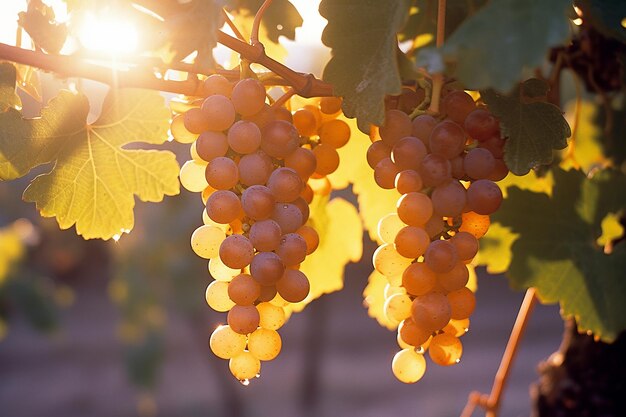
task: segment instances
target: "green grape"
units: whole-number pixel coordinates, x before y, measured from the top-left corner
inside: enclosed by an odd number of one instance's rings
[[[403,195],[398,201],[397,206],[397,212],[400,219],[406,224],[412,226],[423,226],[431,217],[433,213],[433,207],[431,199],[426,195],[421,193],[414,192]]]
[[[254,255],[254,247],[247,237],[239,234],[232,234],[225,239],[221,244],[219,250],[219,256],[223,263],[230,268],[235,269],[242,269],[249,265]]]
[[[315,172],[321,176],[325,176],[330,174],[336,171],[339,165],[340,159],[336,149],[329,145],[320,144],[312,150],[317,160]]]
[[[275,206],[275,199],[269,188],[262,185],[253,185],[245,190],[242,194],[241,203],[244,211],[247,216],[257,221],[267,219],[273,214]]]
[[[300,137],[295,127],[289,122],[282,120],[275,120],[267,124],[262,131],[263,140],[261,144],[261,149],[270,156],[280,159],[283,159],[289,155],[299,147],[300,143]]]
[[[412,311],[412,318],[416,325],[426,330],[433,332],[440,330],[448,323],[451,317],[451,308],[445,295],[439,292],[430,292],[426,294],[418,296],[413,300]]]
[[[220,281],[212,281],[208,286],[205,293],[205,298],[208,305],[214,310],[218,312],[226,312],[230,310],[235,304],[230,298],[228,294],[228,282]]]
[[[230,128],[236,119],[235,108],[229,98],[222,95],[212,95],[207,97],[202,104],[201,108],[206,118],[207,130],[218,131],[224,131]]]
[[[429,145],[429,139],[432,132],[437,123],[437,121],[433,116],[424,114],[416,117],[412,122],[412,127],[411,136],[417,137],[419,139],[424,143],[427,149]]]
[[[467,191],[467,203],[470,210],[482,215],[488,215],[493,213],[498,210],[503,200],[503,196],[501,191],[497,184],[489,180],[483,179],[472,182]]]
[[[309,149],[300,147],[285,158],[285,167],[290,168],[297,172],[303,182],[306,182],[315,171],[317,166],[317,160],[315,154]]]
[[[293,233],[304,224],[302,212],[299,207],[294,204],[280,203],[276,203],[274,206],[274,210],[272,214],[272,219],[276,221],[280,226],[283,233]]]
[[[297,265],[304,261],[307,251],[307,245],[305,239],[300,235],[296,233],[289,233],[282,236],[280,243],[275,252],[278,255],[285,266],[292,266]]]
[[[385,315],[390,321],[398,323],[406,319],[411,317],[411,310],[412,302],[409,296],[405,294],[393,294],[391,297],[387,298],[384,305],[384,309]]]
[[[469,261],[473,259],[476,255],[479,248],[478,239],[471,234],[467,232],[459,232],[452,237],[450,241],[455,247],[460,260],[463,261]]]
[[[267,186],[275,197],[276,202],[291,202],[299,197],[304,185],[300,177],[296,171],[290,168],[281,167],[273,171],[267,182]]]
[[[455,320],[457,319],[451,319],[449,323],[444,327],[443,332],[444,332],[456,337],[460,337],[466,334],[469,331],[470,321],[467,317],[467,319]]]
[[[478,239],[485,235],[489,228],[490,224],[490,219],[488,215],[483,215],[470,211],[462,214],[462,223],[459,231],[469,233]]]
[[[451,159],[459,155],[463,151],[466,140],[464,129],[455,123],[450,121],[443,121],[438,124],[434,128],[429,139],[429,147],[432,154],[435,154],[447,159]]]
[[[426,363],[423,355],[418,353],[413,349],[408,348],[400,351],[395,355],[392,361],[392,370],[395,377],[400,381],[404,383],[414,383],[420,380],[424,375],[426,367]]]
[[[236,163],[231,159],[227,157],[217,157],[210,161],[206,168],[205,174],[208,184],[216,190],[227,190],[236,186],[239,180],[239,171]]]
[[[243,306],[251,306],[257,299],[260,296],[261,288],[257,281],[247,274],[241,274],[234,277],[228,284],[228,296],[235,304]]]
[[[264,152],[256,152],[242,156],[238,163],[239,181],[246,186],[261,185],[265,185],[274,168],[271,159]]]
[[[184,118],[185,119],[184,114],[179,114],[174,116],[170,125],[170,131],[171,135],[177,142],[185,144],[193,143],[198,137],[198,134],[193,133],[188,130],[185,126]]]
[[[465,120],[470,113],[475,110],[476,107],[473,99],[467,92],[460,90],[455,90],[444,96],[441,103],[442,111],[444,113],[453,121],[463,126]]]
[[[305,274],[298,270],[292,269],[286,269],[283,275],[276,284],[277,291],[283,299],[291,303],[297,303],[303,301],[308,296],[310,289],[310,284]]]
[[[307,249],[306,251],[306,255],[310,255],[316,250],[319,245],[319,236],[316,230],[310,226],[304,225],[299,228],[296,232],[297,233],[304,238],[306,245]]]
[[[273,330],[277,330],[283,326],[286,321],[286,317],[285,312],[283,307],[277,306],[268,302],[262,302],[257,305],[257,309],[260,315],[260,320],[259,324],[261,328]]]
[[[321,143],[332,147],[336,149],[340,148],[346,145],[350,139],[351,133],[349,125],[343,120],[336,119],[323,122],[319,130],[319,135]]]
[[[415,296],[424,295],[431,291],[437,283],[437,279],[436,275],[427,265],[422,262],[416,262],[408,266],[402,275],[402,284],[408,293]]]
[[[451,271],[443,273],[437,274],[437,280],[440,285],[447,291],[454,291],[463,288],[467,283],[469,279],[469,273],[468,269],[466,265],[462,263],[457,263]]]
[[[293,124],[296,128],[299,134],[303,136],[310,137],[316,135],[318,127],[317,120],[314,113],[309,110],[305,108],[297,110],[293,115]]]
[[[412,226],[407,226],[399,230],[394,240],[395,247],[398,253],[407,258],[414,259],[423,255],[430,244],[430,238],[424,229]]]
[[[241,270],[237,269],[232,269],[225,265],[219,257],[209,259],[209,272],[214,279],[220,281],[229,282],[236,276],[240,274]]]
[[[413,192],[418,192],[422,190],[423,186],[423,182],[418,172],[413,170],[405,170],[398,173],[395,178],[394,185],[397,190],[400,194],[407,194]]]
[[[180,181],[182,186],[190,192],[202,192],[208,185],[205,175],[206,165],[197,162],[193,160],[188,161],[181,167],[180,176]]]
[[[369,146],[366,154],[366,158],[368,163],[372,169],[376,169],[375,168],[379,162],[386,158],[391,159],[391,148],[385,142],[381,141],[375,141]]]
[[[195,143],[195,148],[199,157],[208,162],[212,161],[215,158],[225,156],[229,148],[226,135],[220,132],[206,131],[199,135]]]
[[[256,330],[259,324],[260,317],[256,306],[250,305],[244,306],[234,305],[228,313],[227,317],[227,321],[232,330],[240,334],[249,334]]]
[[[249,233],[249,239],[257,250],[263,252],[268,252],[276,250],[280,244],[282,234],[279,224],[270,219],[258,221],[251,226]]]
[[[285,267],[279,256],[272,252],[259,252],[254,257],[250,265],[250,269],[252,277],[263,286],[275,285],[282,277],[285,270]]]
[[[211,194],[207,201],[206,205],[207,215],[214,221],[222,224],[231,223],[241,215],[242,205],[236,194],[231,191],[223,190],[218,190]]]
[[[201,109],[196,107],[192,107],[184,113],[184,118],[183,120],[185,128],[190,132],[197,135],[205,131],[209,130],[209,123],[207,119],[206,114]]]
[[[231,358],[229,362],[229,369],[234,377],[243,382],[246,382],[260,374],[261,365],[260,360],[253,355],[249,351],[245,351]]]
[[[490,151],[483,148],[476,148],[469,150],[463,161],[464,172],[471,178],[476,180],[488,178],[495,169],[495,159]]]
[[[229,359],[244,352],[246,345],[246,336],[235,332],[227,325],[220,325],[212,333],[209,341],[209,345],[213,353],[218,357],[222,359]]]
[[[228,132],[227,138],[229,146],[236,152],[240,154],[249,154],[256,151],[260,146],[262,138],[260,129],[255,123],[244,120],[240,120],[231,126]]]
[[[464,122],[464,127],[467,133],[474,139],[480,141],[484,141],[499,134],[499,122],[490,112],[484,109],[478,108],[469,113]]]
[[[248,349],[252,355],[263,361],[267,361],[272,360],[277,357],[281,350],[282,346],[282,341],[280,335],[274,330],[260,327],[248,336]]]
[[[401,322],[398,328],[398,334],[402,340],[404,342],[411,346],[416,347],[421,346],[428,341],[432,333],[432,331],[419,326],[409,317]]]
[[[378,237],[385,243],[393,243],[397,234],[402,228],[406,226],[400,219],[396,213],[390,213],[379,220],[377,228]]]
[[[390,158],[384,158],[375,166],[374,171],[374,180],[378,186],[384,189],[393,189],[395,186],[395,179],[399,172],[398,168],[396,166]]]
[[[422,141],[415,137],[408,136],[399,140],[393,147],[391,155],[391,159],[399,170],[417,170],[421,164],[428,151]]]
[[[411,263],[411,259],[401,256],[395,249],[393,244],[386,243],[377,248],[373,255],[373,262],[375,269],[383,275],[389,278],[399,276],[401,276],[403,272]]]
[[[322,97],[320,100],[320,111],[324,114],[333,115],[341,111],[342,98],[338,97]]]
[[[431,187],[440,185],[451,179],[452,175],[452,167],[450,161],[440,155],[432,154],[427,154],[423,160],[418,172],[425,186]]]
[[[462,355],[462,342],[456,337],[444,332],[433,337],[429,347],[429,356],[433,362],[441,366],[447,366],[454,365],[460,362],[460,359]]]
[[[236,112],[244,116],[251,116],[261,111],[264,107],[266,96],[266,92],[264,86],[258,81],[254,79],[248,78],[239,81],[233,88],[231,96],[232,103]]]
[[[459,260],[456,249],[453,244],[446,240],[436,240],[431,242],[424,256],[424,261],[429,268],[434,272],[438,274],[448,272],[452,270]]]
[[[223,230],[213,225],[203,225],[196,229],[191,236],[191,245],[194,252],[202,258],[207,259],[216,258],[219,254],[219,249],[226,236]]]
[[[474,293],[466,287],[463,287],[457,290],[449,292],[446,296],[450,305],[451,311],[451,318],[459,320],[468,318],[474,311],[476,302]]]
[[[387,111],[385,114],[385,123],[380,127],[379,132],[381,138],[388,146],[392,147],[402,138],[411,135],[412,127],[411,120],[407,114],[399,110],[392,109]]]
[[[233,84],[227,79],[223,76],[219,74],[211,74],[208,78],[204,80],[203,87],[204,92],[205,96],[209,96],[218,94],[226,97],[230,97],[233,89]]]
[[[433,190],[431,197],[434,212],[441,216],[448,217],[455,217],[461,215],[466,205],[466,190],[460,182],[456,180],[452,180],[440,185]]]

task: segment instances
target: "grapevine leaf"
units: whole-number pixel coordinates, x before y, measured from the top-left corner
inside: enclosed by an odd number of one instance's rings
[[[621,22],[626,18],[626,3],[621,0],[578,0],[577,5],[582,11],[585,20],[589,22],[604,35],[615,39],[626,44],[626,30]]]
[[[352,190],[357,196],[359,207],[359,214],[363,221],[364,227],[368,231],[370,239],[382,244],[377,233],[377,227],[379,220],[387,214],[395,212],[396,208],[396,203],[401,195],[394,189],[390,190],[379,188],[374,179],[373,171],[368,164],[364,162],[367,149],[371,143],[369,137],[356,129],[356,122],[352,119],[346,119],[351,128],[352,134],[348,144],[338,150],[340,157],[341,163],[336,171],[328,176],[334,188],[341,189],[353,184]]]
[[[555,0],[546,2],[542,0],[499,0],[489,2],[463,23],[448,39],[440,52],[451,65],[452,70],[450,75],[458,79],[468,87],[474,89],[493,88],[500,91],[509,91],[522,77],[523,71],[540,66],[549,48],[563,43],[569,35],[569,22],[566,12],[571,9],[572,0]]]
[[[17,74],[15,66],[10,63],[4,62],[0,62],[0,112],[4,112],[9,108],[21,109],[21,101],[19,97],[16,93],[16,82]]]
[[[582,100],[577,103],[572,99],[565,108],[568,120],[573,124],[577,117],[577,128],[573,133],[572,140],[575,144],[574,147],[563,152],[563,160],[560,165],[564,169],[580,167],[584,172],[589,172],[595,167],[606,165],[606,159],[604,156],[601,141],[602,132],[600,127],[594,123],[597,116],[598,107],[590,101]]]
[[[333,84],[336,94],[344,97],[343,110],[347,117],[358,119],[360,128],[367,131],[369,124],[381,125],[384,120],[384,96],[389,95],[396,95],[401,93],[401,82],[396,54],[397,44],[396,32],[404,25],[408,12],[408,0],[391,0],[383,2],[372,0],[323,0],[320,5],[320,14],[329,21],[322,35],[322,42],[331,48],[333,56],[324,69],[323,79]]]
[[[622,211],[626,206],[626,195],[614,190],[623,190],[626,185],[626,177],[614,171],[605,171],[588,180],[582,171],[563,171],[557,168],[554,172],[554,186],[552,196],[519,189],[515,187],[508,189],[508,197],[493,219],[520,236],[512,246],[513,258],[507,275],[512,285],[517,288],[535,287],[541,300],[545,302],[560,302],[564,316],[575,316],[581,331],[590,331],[609,343],[626,327],[626,307],[623,302],[626,295],[626,282],[623,278],[626,270],[626,243],[618,243],[611,254],[606,254],[595,242],[602,232],[601,223],[607,214]]]
[[[358,262],[362,255],[362,236],[363,232],[361,222],[355,207],[344,199],[336,198],[328,201],[328,197],[320,197],[313,201],[310,222],[319,234],[320,242],[317,250],[307,257],[301,265],[301,271],[306,274],[310,282],[310,292],[306,299],[299,303],[291,305],[291,310],[295,312],[302,311],[307,304],[325,294],[343,289],[344,268],[350,262]]]
[[[500,119],[503,134],[508,137],[505,147],[505,160],[510,170],[517,175],[524,175],[537,165],[551,163],[553,156],[552,149],[564,149],[567,145],[567,139],[571,134],[570,127],[557,106],[546,102],[533,100],[522,96],[518,90],[509,95],[504,95],[491,90],[480,92],[483,99],[489,107],[490,111]],[[529,80],[522,84],[522,88],[531,83],[531,98],[539,94],[536,81]]]
[[[8,179],[23,175],[35,166],[56,160],[54,168],[48,173],[36,177],[24,192],[24,200],[35,202],[43,217],[56,216],[60,227],[64,229],[76,224],[77,233],[86,238],[110,238],[133,228],[134,193],[143,201],[161,201],[164,195],[176,195],[180,187],[177,180],[178,166],[172,153],[153,150],[129,150],[122,147],[133,142],[160,144],[166,140],[169,113],[158,93],[128,89],[111,92],[106,98],[100,118],[92,125],[85,124],[89,106],[84,96],[63,92],[44,109],[40,118],[30,120],[22,119],[17,111],[11,110],[0,115],[0,125],[4,127],[0,134],[0,178]]]
[[[303,20],[297,9],[287,0],[275,0],[265,13],[261,22],[262,26],[266,29],[268,39],[275,43],[278,43],[279,37],[284,36],[291,40],[295,40],[295,29],[303,25]],[[254,15],[265,0],[232,0],[228,6],[228,10],[240,9],[250,14]]]
[[[53,8],[40,1],[32,1],[28,3],[28,7],[26,12],[20,12],[18,22],[21,27],[27,32],[35,44],[50,54],[58,54],[65,43],[68,33],[67,25],[55,22],[55,14]]]
[[[510,228],[504,227],[498,223],[492,223],[487,233],[480,241],[480,250],[474,262],[478,265],[485,265],[489,274],[501,274],[508,270],[512,257],[511,246],[518,236],[517,234],[511,232]]]
[[[384,289],[388,283],[388,279],[377,271],[375,269],[368,278],[368,283],[363,292],[364,304],[368,311],[368,315],[376,320],[381,326],[393,331],[398,327],[398,323],[390,320],[385,313],[384,306],[385,302]]]

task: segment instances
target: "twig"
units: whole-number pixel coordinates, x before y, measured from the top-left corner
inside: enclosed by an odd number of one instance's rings
[[[432,75],[432,94],[429,109],[429,113],[438,114],[440,110],[440,97],[444,82],[444,77],[443,73],[436,73]],[[445,38],[446,1],[447,0],[438,0],[437,30],[436,37],[436,45],[438,49],[443,45]]]
[[[230,17],[226,10],[222,7],[221,11],[226,23],[230,28],[238,39],[245,41],[244,37]]]
[[[296,92],[294,88],[289,88],[286,92],[273,103],[272,103],[271,107],[275,109],[281,106],[291,98]]]
[[[271,4],[273,0],[265,0],[257,12],[254,19],[251,31],[250,42],[253,46],[259,43],[259,38],[260,24],[264,14],[268,8]]]

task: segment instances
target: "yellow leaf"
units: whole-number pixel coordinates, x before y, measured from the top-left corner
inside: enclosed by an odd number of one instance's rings
[[[542,177],[537,176],[535,172],[531,170],[527,175],[520,176],[510,173],[502,180],[498,184],[502,191],[505,199],[507,195],[507,189],[512,186],[515,186],[523,190],[527,190],[539,193],[544,193],[548,195],[552,195],[553,181],[553,177],[551,172]]]
[[[385,298],[384,293],[384,289],[388,283],[388,279],[377,271],[375,269],[368,278],[368,283],[363,293],[364,301],[364,305],[368,310],[368,315],[377,320],[380,325],[390,330],[395,330],[398,326],[397,322],[393,322],[388,319],[384,311]]]
[[[587,173],[596,166],[601,165],[605,165],[607,161],[603,154],[601,145],[599,140],[602,133],[595,121],[597,110],[597,105],[588,101],[581,101],[577,110],[576,107],[576,100],[572,100],[565,106],[566,118],[571,126],[576,126],[574,134],[570,140],[570,146],[561,152],[562,157],[564,158],[560,165],[563,169],[567,169],[580,167],[583,171]],[[576,123],[576,116],[578,119]]]
[[[473,293],[477,291],[477,275],[475,270],[475,266],[472,264],[468,264],[469,278],[468,282],[465,286],[470,289]]]
[[[343,289],[344,269],[347,263],[359,261],[362,255],[362,226],[355,207],[344,199],[336,198],[328,201],[328,197],[316,197],[311,206],[311,224],[318,232],[320,239],[320,243],[316,251],[307,257],[301,266],[301,271],[306,274],[309,279],[311,288],[308,297],[300,303],[290,305],[290,309],[296,312],[300,311],[309,303],[322,295]]]
[[[512,258],[511,247],[514,241],[518,238],[518,234],[512,232],[509,228],[505,227],[498,223],[492,223],[486,235],[479,240],[479,252],[472,264],[479,266],[486,266],[487,270],[490,274],[500,274],[507,271]]]
[[[617,239],[624,235],[624,229],[620,221],[620,216],[612,213],[608,213],[604,218],[601,223],[602,234],[596,241],[599,245],[604,246],[612,241]]]

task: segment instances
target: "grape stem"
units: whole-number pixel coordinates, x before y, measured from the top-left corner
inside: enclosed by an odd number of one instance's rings
[[[230,28],[238,39],[244,41],[245,41],[245,38],[239,30],[233,21],[230,17],[227,11],[223,8],[221,10],[223,16],[226,23]]]
[[[271,105],[272,108],[276,108],[280,107],[288,101],[292,96],[296,94],[296,92],[294,88],[289,88],[286,92],[273,103]]]
[[[177,63],[167,64],[150,60],[141,59],[129,69],[119,67],[119,63],[113,66],[109,61],[109,65],[99,65],[81,57],[62,55],[52,55],[0,43],[0,59],[27,65],[68,77],[76,77],[94,80],[118,87],[131,87],[151,89],[193,96],[203,96],[202,81],[195,76],[183,81],[167,80],[155,75],[154,66],[163,69],[173,69],[190,73],[208,75],[195,68],[193,64]],[[299,73],[267,56],[262,44],[251,45],[221,31],[217,31],[218,42],[237,52],[252,63],[257,63],[268,69],[280,78],[270,79],[275,82],[270,85],[290,85],[301,97],[321,97],[334,95],[332,85],[316,78],[314,75]],[[239,80],[239,70],[233,71],[218,70],[214,72],[220,73],[233,80]],[[270,80],[266,79],[266,83],[270,84]]]
[[[251,31],[250,40],[250,44],[255,45],[259,43],[259,36],[260,24],[264,14],[271,4],[273,0],[265,0],[257,12],[254,19]]]
[[[438,114],[440,111],[440,97],[444,82],[444,77],[443,73],[436,73],[432,75],[432,91],[429,109],[427,110],[432,114]],[[436,45],[438,49],[443,45],[445,38],[446,1],[447,0],[438,0],[437,28],[436,37]]]
[[[508,341],[499,367],[494,379],[491,392],[488,396],[477,392],[470,393],[467,403],[461,414],[461,417],[471,417],[476,406],[480,406],[486,410],[486,417],[496,417],[500,407],[505,387],[512,368],[512,364],[518,350],[522,336],[528,324],[533,309],[537,301],[535,288],[532,287],[527,289]]]

